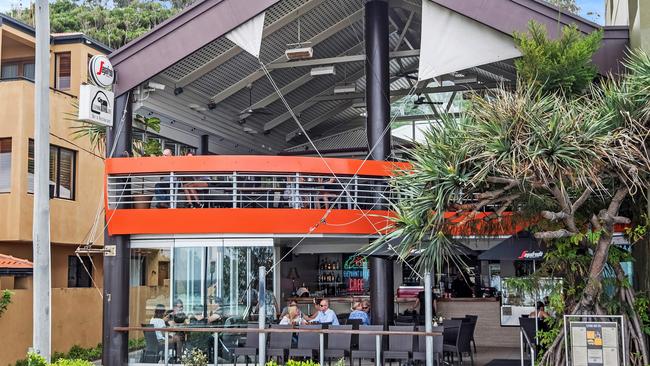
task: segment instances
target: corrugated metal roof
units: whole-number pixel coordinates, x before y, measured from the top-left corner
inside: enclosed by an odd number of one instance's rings
[[[3,254],[0,254],[0,269],[32,269],[34,265],[30,261]]]
[[[315,147],[321,152],[350,151],[368,151],[368,141],[365,127],[359,127],[357,128],[351,129],[333,134],[319,139],[313,140]],[[299,154],[300,153],[311,153],[315,152],[311,143],[307,142],[296,146],[290,147],[284,150],[285,153]],[[404,145],[409,143],[402,139],[392,136],[393,144]]]

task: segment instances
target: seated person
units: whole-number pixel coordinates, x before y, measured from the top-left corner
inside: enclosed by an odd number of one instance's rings
[[[221,306],[221,299],[219,298],[215,298],[214,303],[208,305],[209,309],[207,321],[211,324],[213,323],[217,323],[223,320],[223,310]]]
[[[361,325],[370,325],[370,323],[368,315],[364,310],[363,312],[363,306],[361,302],[354,302],[353,306],[352,307],[352,311],[350,314],[348,319],[351,320],[357,319],[361,320]]]
[[[288,311],[290,307],[298,307],[297,302],[294,300],[291,300],[287,301],[287,306],[283,308],[280,315],[280,319],[281,319],[286,315],[288,314]],[[298,312],[301,317],[301,313],[299,308],[298,311]]]
[[[165,312],[165,306],[162,304],[157,304],[155,309],[154,314],[149,323],[155,328],[164,328],[167,326],[164,318],[166,317]],[[157,331],[155,332],[160,348],[163,349],[164,347],[165,337],[161,331]]]
[[[195,305],[193,313],[190,315],[189,320],[189,324],[192,325],[199,325],[206,324],[208,320],[204,317],[203,306],[199,305]]]
[[[305,320],[314,323],[326,324],[339,325],[338,319],[335,312],[329,308],[329,301],[326,299],[322,299],[319,304],[319,309],[317,313],[313,316],[309,317],[305,316]]]
[[[301,316],[300,315],[300,310],[295,306],[289,306],[288,310],[286,315],[282,317],[279,324],[282,325],[289,325],[296,326],[301,325],[303,324],[303,320]]]

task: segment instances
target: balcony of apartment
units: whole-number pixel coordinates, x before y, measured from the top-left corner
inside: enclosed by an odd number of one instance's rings
[[[271,234],[302,235],[307,234],[346,234],[375,235],[386,228],[388,223],[390,194],[388,179],[397,170],[406,166],[402,163],[348,159],[283,156],[188,156],[178,157],[114,158],[106,161],[106,196],[108,228],[111,234],[181,234],[186,233]]]

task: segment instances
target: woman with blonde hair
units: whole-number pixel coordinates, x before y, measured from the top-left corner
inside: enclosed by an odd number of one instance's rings
[[[287,314],[281,319],[280,324],[281,325],[301,325],[303,321],[302,317],[300,316],[300,312],[297,306],[289,306],[288,309]]]

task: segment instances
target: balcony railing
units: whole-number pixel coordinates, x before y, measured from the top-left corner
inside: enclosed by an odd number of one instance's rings
[[[165,174],[157,174],[118,176],[109,176],[107,184],[108,209],[115,209],[121,204],[135,208],[250,208],[337,209],[388,210],[390,197],[387,177],[317,175],[305,173],[288,173],[280,174],[258,173],[193,173],[172,172]]]
[[[386,227],[391,197],[388,180],[395,170],[405,167],[402,163],[340,159],[285,156],[193,156],[186,157],[124,158],[108,159],[106,163],[106,203],[109,232],[114,234],[155,233],[264,233],[303,234],[307,232],[346,234],[375,234]]]

